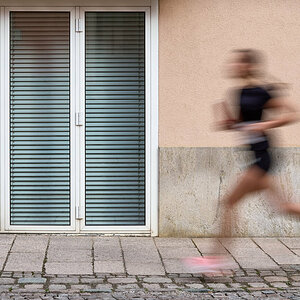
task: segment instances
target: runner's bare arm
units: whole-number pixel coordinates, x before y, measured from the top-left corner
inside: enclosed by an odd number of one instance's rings
[[[272,120],[269,120],[265,122],[267,127],[267,129],[273,128],[285,125],[292,123],[294,123],[300,120],[298,111],[297,110],[295,105],[290,100],[286,98],[277,97],[269,100],[266,104],[265,108],[269,109],[273,109],[281,115],[279,117]]]
[[[232,91],[231,90],[231,94],[227,93],[226,98],[226,100],[221,101],[215,104],[214,103],[215,115],[216,115],[221,113],[221,117],[217,122],[216,120],[216,124],[219,130],[227,130],[234,129],[234,125],[242,120],[240,114],[235,111],[233,111],[234,109],[239,111],[233,98],[234,98]]]
[[[248,125],[247,128],[249,131],[256,132],[263,132],[270,129],[286,125],[292,123],[294,123],[300,120],[299,114],[295,105],[291,101],[286,98],[276,97],[271,99],[266,103],[265,108],[268,109],[272,109],[276,113],[276,117],[270,120],[266,120],[266,121]]]

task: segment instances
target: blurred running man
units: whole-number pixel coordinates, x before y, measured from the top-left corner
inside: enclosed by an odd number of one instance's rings
[[[217,123],[218,128],[224,130],[239,130],[249,148],[253,155],[253,159],[251,164],[241,177],[238,183],[225,197],[222,202],[224,209],[224,216],[221,225],[220,237],[232,237],[232,210],[243,197],[249,194],[257,191],[266,190],[270,193],[271,199],[281,213],[299,215],[300,217],[300,204],[287,202],[281,192],[277,190],[270,172],[274,162],[269,153],[269,143],[268,130],[277,127],[292,123],[298,120],[298,116],[294,107],[289,103],[287,99],[280,94],[281,87],[279,83],[269,84],[265,82],[265,77],[262,68],[262,55],[259,51],[251,49],[233,50],[232,56],[227,66],[228,75],[239,82],[238,88],[234,89],[234,97],[218,104],[221,109],[223,115],[223,119]],[[226,258],[219,256],[208,256],[204,257],[187,258],[185,261],[188,266],[199,272],[213,272],[225,266]],[[269,120],[263,120],[263,112],[271,108],[276,117]],[[210,253],[220,253],[218,247],[218,240],[215,247]],[[236,99],[234,105],[231,103]]]

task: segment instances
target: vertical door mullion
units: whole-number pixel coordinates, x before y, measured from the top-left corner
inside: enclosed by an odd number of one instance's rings
[[[79,226],[79,230],[83,229],[85,222],[85,50],[85,15],[84,10],[77,6],[76,11],[78,20],[80,20],[80,31],[76,33],[77,39],[77,67],[76,71],[77,75],[77,112],[80,112],[82,125],[77,127],[78,131],[77,130],[78,143],[77,148],[78,166],[77,173],[78,177],[77,186],[78,184],[77,203],[78,215],[80,222]]]

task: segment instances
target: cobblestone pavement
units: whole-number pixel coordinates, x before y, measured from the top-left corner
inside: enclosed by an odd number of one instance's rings
[[[282,299],[300,299],[300,276],[299,274],[300,266],[284,266],[279,270],[274,271],[268,270],[263,270],[259,271],[252,269],[231,271],[230,274],[208,277],[197,274],[167,274],[163,276],[127,275],[100,274],[90,275],[50,275],[32,272],[3,272],[0,281],[1,299],[103,299],[133,299],[137,300],[148,299],[212,299],[216,298],[223,299],[259,299],[263,298]]]
[[[265,298],[278,299],[300,299],[300,238],[238,238],[230,240],[220,240],[220,253],[227,253],[231,260],[231,269],[227,269],[226,273],[213,277],[209,277],[196,273],[192,273],[183,266],[181,259],[187,256],[198,256],[210,254],[212,239],[206,239],[131,237],[119,237],[87,236],[1,234],[0,239],[0,287],[1,299],[118,299],[133,299],[137,300],[148,299],[261,299]]]

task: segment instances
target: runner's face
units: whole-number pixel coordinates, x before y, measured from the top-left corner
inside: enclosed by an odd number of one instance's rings
[[[243,62],[243,54],[241,53],[234,53],[229,60],[227,64],[227,72],[229,77],[232,78],[242,78],[246,77],[249,73],[250,68],[251,70],[251,65],[248,63]]]

